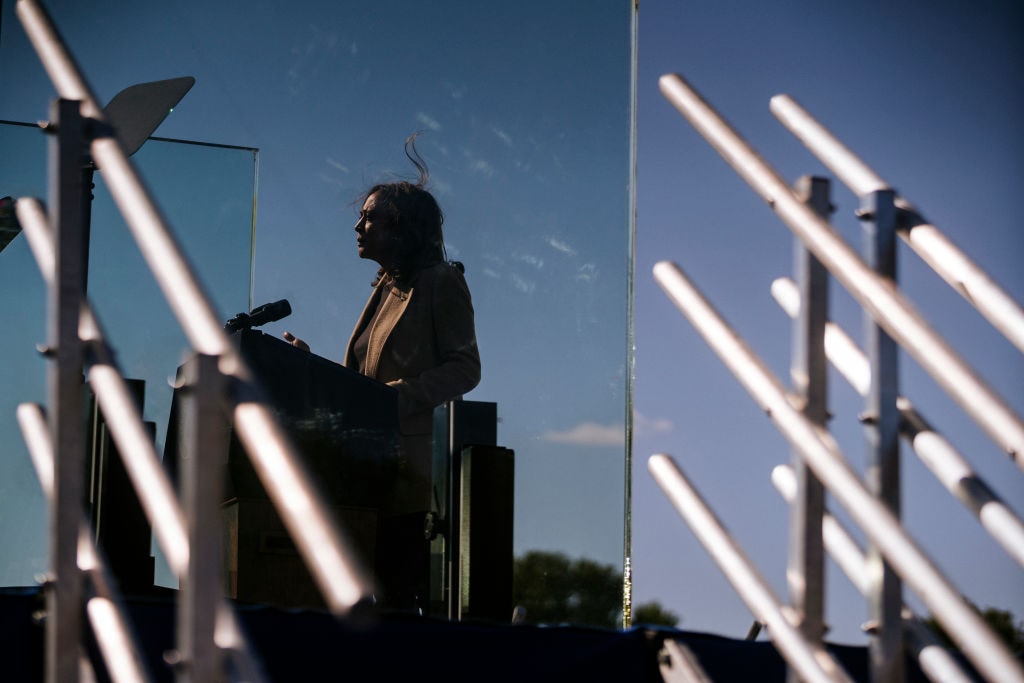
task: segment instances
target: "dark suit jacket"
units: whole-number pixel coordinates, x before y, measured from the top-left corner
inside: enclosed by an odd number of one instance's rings
[[[450,400],[457,399],[477,385],[480,379],[480,361],[475,332],[474,313],[469,290],[462,273],[449,263],[439,263],[421,270],[402,288],[381,283],[376,286],[355,327],[347,346],[343,364],[389,385],[398,390],[399,421],[403,438],[404,462],[412,479],[430,478],[430,441],[433,408]],[[356,339],[373,320],[364,368],[360,369],[353,348]],[[420,491],[413,494],[415,498],[428,497],[428,493]]]

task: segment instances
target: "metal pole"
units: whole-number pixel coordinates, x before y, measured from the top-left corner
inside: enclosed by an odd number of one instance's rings
[[[910,223],[900,222],[900,235],[918,255],[986,318],[997,329],[1020,350],[1024,353],[1024,309],[933,225],[929,224],[911,204],[901,197],[894,200]],[[847,148],[793,99],[786,95],[777,95],[771,99],[770,108],[773,114],[854,193],[861,197],[877,190],[891,186]]]
[[[234,415],[236,430],[261,481],[323,595],[328,608],[336,614],[344,614],[372,591],[369,576],[358,562],[357,555],[328,511],[323,497],[301,463],[265,401],[261,390],[253,383],[252,374],[230,343],[209,301],[160,212],[116,138],[96,138],[91,145],[92,157],[103,172],[112,196],[126,220],[149,267],[194,350],[221,358],[221,371],[239,380],[239,393]],[[18,0],[17,11],[30,39],[59,92],[81,94],[84,112],[102,122],[104,115],[44,9],[35,0]]]
[[[806,465],[799,453],[793,450],[791,461],[797,484],[797,493],[790,509],[790,539],[787,576],[791,606],[797,611],[800,630],[810,643],[821,643],[824,635],[824,554],[821,525],[824,512],[825,492],[821,482]],[[791,376],[795,394],[803,400],[803,414],[812,422],[824,428],[827,421],[827,361],[824,350],[824,335],[828,314],[828,272],[798,239],[794,239],[794,272],[806,305],[800,308],[800,314],[794,322]],[[805,176],[799,179],[796,188],[797,196],[825,219],[832,212],[828,179]],[[798,683],[799,673],[790,668],[786,676],[791,683]]]
[[[918,657],[923,670],[930,679],[939,683],[969,683],[971,680],[930,631],[909,608],[904,607],[902,614],[902,624],[905,640]],[[826,512],[823,518],[823,536],[825,548],[859,591],[867,598],[871,589],[867,560],[855,541],[838,520]],[[796,502],[797,482],[792,468],[781,465],[774,468],[770,479],[786,501],[792,504]]]
[[[1024,568],[1024,523],[1016,514],[973,470],[961,454],[918,412],[909,399],[901,397],[896,400],[900,415],[900,433],[911,445],[915,453],[947,490],[969,508],[984,528],[1020,566]],[[829,359],[855,390],[863,396],[868,394],[870,382],[870,367],[863,353],[837,324],[827,323],[825,337],[825,348]],[[797,317],[800,306],[799,292],[791,280],[781,278],[772,283],[772,295],[790,317]]]
[[[79,529],[77,551],[77,561],[80,568],[90,579],[93,594],[87,602],[86,609],[98,645],[112,679],[117,683],[151,680],[126,617],[127,613],[115,584],[107,569],[102,555],[96,547],[88,525],[83,516]],[[18,406],[17,418],[45,497],[52,502],[54,494],[54,459],[52,443],[42,408],[35,404],[26,403]]]
[[[189,552],[183,513],[149,434],[143,426],[143,420],[135,401],[117,368],[113,354],[107,346],[103,333],[86,300],[82,303],[78,329],[84,343],[89,343],[92,362],[89,371],[89,380],[124,462],[128,474],[136,491],[146,491],[138,498],[176,577],[187,570]],[[17,204],[18,215],[30,248],[47,285],[53,287],[55,252],[53,235],[46,225],[46,214],[39,201],[33,198],[21,198]]]
[[[178,644],[180,654],[178,680],[184,683],[211,683],[223,680],[225,671],[223,653],[214,638],[218,607],[224,596],[221,589],[222,571],[221,526],[215,522],[221,519],[220,503],[223,499],[222,474],[228,440],[225,411],[227,384],[219,371],[217,357],[198,354],[185,363],[184,420],[182,426],[182,443],[186,446],[181,455],[180,471],[183,475],[183,498],[189,534],[189,568],[179,591]]]
[[[48,353],[53,361],[48,368],[49,402],[53,409],[50,422],[52,441],[55,446],[54,487],[50,519],[50,577],[47,591],[46,656],[48,682],[59,683],[78,681],[82,599],[82,579],[77,566],[78,529],[81,524],[85,449],[84,444],[82,384],[83,352],[78,333],[79,310],[82,299],[81,167],[84,124],[76,101],[56,100],[51,107],[50,120],[54,133],[50,140],[49,187],[52,227],[56,245],[54,277],[48,291]]]
[[[662,76],[659,82],[662,92],[670,101],[775,211],[784,222],[872,316],[961,406],[1020,467],[1024,470],[1024,421],[971,370],[927,324],[908,301],[885,280],[876,276],[873,272],[825,221],[797,199],[782,178],[677,74]]]
[[[675,264],[662,262],[654,267],[655,278],[668,295],[788,440],[798,448],[811,468],[826,486],[829,492],[845,509],[940,622],[948,627],[951,637],[980,671],[994,680],[1024,682],[1024,670],[978,615],[907,535],[886,507],[870,494],[850,467],[832,438],[810,422],[792,404],[783,386],[712,307]]]
[[[767,626],[773,642],[787,661],[799,674],[804,681],[851,681],[844,671],[820,644],[807,640],[796,626],[797,617],[791,609],[781,604],[772,591],[672,459],[663,453],[649,457],[648,469],[678,512],[688,524],[757,619]]]
[[[864,317],[865,345],[868,350],[871,383],[862,418],[868,445],[865,476],[867,487],[898,521],[900,512],[899,413],[896,403],[898,395],[898,344],[865,312]],[[904,678],[901,613],[902,607],[902,588],[899,578],[872,542],[868,551],[869,575],[873,578],[868,598],[871,622],[869,643],[871,678],[874,683],[901,683]],[[883,188],[864,197],[859,213],[864,231],[863,240],[864,260],[878,276],[896,285],[897,277],[894,192]]]
[[[140,501],[174,575],[180,580],[188,570],[189,551],[185,517],[150,437],[144,428],[141,414],[118,369],[112,353],[107,346],[102,329],[85,300],[82,305],[79,329],[83,341],[90,345],[93,363],[89,371],[89,381],[95,393],[134,488],[143,493]],[[44,279],[51,288],[54,275],[55,249],[45,213],[39,201],[33,198],[21,198],[17,203],[17,213],[29,244]],[[264,680],[257,658],[248,644],[230,605],[223,599],[220,604],[216,636],[218,643],[233,655],[232,662],[248,681],[255,683]]]

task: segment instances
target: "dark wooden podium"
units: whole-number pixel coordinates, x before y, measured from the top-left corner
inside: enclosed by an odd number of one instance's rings
[[[397,470],[399,441],[396,392],[391,388],[329,360],[294,347],[284,341],[255,330],[243,330],[232,334],[235,344],[260,383],[282,427],[286,430],[340,526],[353,542],[367,569],[375,566],[380,511],[388,508]],[[230,430],[223,513],[226,595],[239,601],[272,604],[285,607],[321,607],[324,603],[236,436]],[[164,461],[169,463],[177,459],[177,399],[172,404]]]

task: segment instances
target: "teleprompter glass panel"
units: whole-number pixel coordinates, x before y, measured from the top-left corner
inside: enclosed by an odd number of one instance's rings
[[[102,103],[131,83],[190,75],[197,83],[159,129],[159,135],[257,147],[261,155],[253,304],[288,298],[294,314],[263,329],[275,336],[288,329],[308,341],[314,353],[337,361],[369,293],[376,265],[356,258],[353,227],[359,194],[376,182],[415,176],[402,150],[405,137],[419,131],[417,147],[431,169],[430,187],[444,209],[448,256],[463,262],[474,303],[483,379],[465,399],[497,403],[499,445],[515,451],[514,548],[519,572],[516,593],[531,620],[620,625],[624,568],[628,559],[628,491],[631,372],[630,283],[632,276],[631,48],[633,0],[484,3],[461,0],[425,4],[400,0],[365,3],[304,2],[290,5],[244,0],[162,3],[146,0],[103,14],[65,6],[50,9]],[[0,102],[0,117],[22,120],[43,118],[52,93],[11,12],[5,19],[0,69],[17,69],[16,94]],[[557,586],[548,579],[590,562],[607,569],[593,586]],[[545,613],[537,597],[558,591],[557,608]],[[162,201],[190,201],[172,189],[169,197],[152,181]],[[204,249],[199,238],[184,250]]]
[[[29,585],[46,569],[47,535],[45,502],[14,415],[18,404],[30,401],[47,405],[45,362],[35,348],[46,341],[46,292],[42,277],[24,235],[17,236],[0,255],[0,315],[7,333],[0,336],[0,352],[5,360],[0,366],[0,543],[0,585]],[[188,253],[218,311],[227,316],[249,308],[256,151],[150,139],[133,157]],[[95,174],[88,293],[125,377],[145,381],[143,418],[155,424],[158,452],[162,452],[172,396],[171,380],[187,349],[186,341],[114,204],[99,172]],[[0,194],[46,198],[46,138],[38,127],[0,123]]]

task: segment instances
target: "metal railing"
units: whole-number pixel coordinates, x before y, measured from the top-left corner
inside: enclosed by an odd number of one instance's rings
[[[178,597],[178,674],[181,681],[262,680],[258,658],[249,648],[235,614],[220,589],[219,529],[203,521],[218,513],[218,468],[191,465],[218,461],[221,456],[210,445],[224,441],[210,438],[229,415],[262,483],[315,580],[330,611],[341,616],[371,594],[370,581],[270,409],[246,364],[232,345],[188,261],[140,177],[107,124],[102,110],[44,8],[35,0],[18,0],[15,10],[59,95],[51,115],[49,213],[37,199],[19,199],[16,211],[48,287],[49,414],[31,403],[19,407],[19,421],[50,502],[50,569],[47,584],[46,676],[52,682],[76,681],[91,664],[83,660],[81,611],[84,603],[110,674],[117,681],[149,679],[140,657],[133,647],[130,624],[90,537],[80,504],[85,452],[80,403],[83,374],[91,385],[157,540],[181,586]],[[97,164],[146,261],[196,355],[187,364],[183,482],[184,504],[178,501],[83,289],[82,184],[83,142]]]
[[[1014,461],[1024,468],[1024,422],[925,322],[895,285],[895,237],[897,233],[992,322],[993,326],[1021,349],[1022,309],[976,266],[788,96],[772,98],[772,111],[859,196],[866,236],[862,258],[828,225],[828,180],[803,178],[794,191],[680,75],[665,75],[659,82],[663,94],[772,208],[795,235],[797,243],[796,282],[784,279],[773,284],[773,293],[794,321],[793,375],[799,385],[788,391],[674,262],[655,265],[653,277],[794,448],[793,467],[777,470],[773,478],[792,506],[789,563],[790,605],[784,605],[765,592],[753,569],[669,455],[651,456],[649,470],[758,619],[765,624],[795,678],[841,680],[845,675],[822,657],[822,551],[830,553],[868,600],[874,620],[869,643],[871,681],[902,682],[904,648],[916,654],[923,672],[935,681],[965,680],[966,675],[903,603],[902,585],[912,589],[979,673],[991,681],[1024,681],[1021,664],[909,536],[899,521],[899,436],[906,438],[936,477],[977,516],[983,527],[1024,567],[1024,523],[977,477],[963,459],[897,391],[897,350],[907,351]],[[865,399],[865,430],[871,444],[865,481],[856,474],[825,427],[825,374],[830,360]],[[844,286],[869,316],[866,322],[867,351],[862,353],[827,316],[828,277]],[[824,494],[838,502],[869,541],[863,553],[825,509]]]

